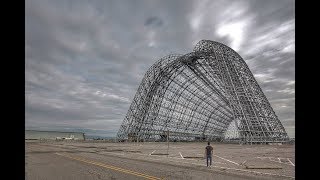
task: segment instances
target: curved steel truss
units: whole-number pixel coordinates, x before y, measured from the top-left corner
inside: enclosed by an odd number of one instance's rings
[[[282,142],[288,140],[287,133],[273,110],[271,106],[245,62],[234,50],[223,44],[214,41],[202,40],[195,47],[193,52],[183,55],[170,55],[160,59],[147,71],[138,89],[131,105],[118,132],[117,136],[119,140],[131,139],[156,140],[164,140],[168,138],[171,140],[193,140],[197,139],[206,140],[221,140],[225,141],[232,140],[239,141],[245,143],[260,142]]]

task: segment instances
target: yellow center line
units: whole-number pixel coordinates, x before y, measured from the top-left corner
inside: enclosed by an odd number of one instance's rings
[[[87,163],[95,165],[106,168],[121,172],[134,175],[136,176],[143,177],[147,179],[155,180],[159,180],[163,178],[160,178],[156,177],[141,173],[125,169],[109,165],[98,162],[87,160],[82,158],[74,157],[64,154],[59,153],[55,153],[55,154],[66,157],[72,159]]]

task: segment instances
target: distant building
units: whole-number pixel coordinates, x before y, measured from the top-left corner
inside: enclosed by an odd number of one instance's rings
[[[51,131],[45,131],[29,130],[25,130],[25,140],[63,140],[85,140],[85,136],[83,132],[69,132]]]

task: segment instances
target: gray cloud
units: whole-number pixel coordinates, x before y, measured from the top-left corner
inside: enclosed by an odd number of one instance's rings
[[[153,26],[158,27],[162,25],[163,23],[163,22],[160,18],[156,17],[150,17],[145,21],[144,25],[149,26]]]
[[[134,1],[54,1],[26,0],[26,63],[25,67],[26,127],[33,128],[84,128],[87,132],[114,136],[120,125],[129,107],[138,86],[148,68],[158,59],[168,54],[174,53],[183,54],[192,51],[194,45],[201,39],[209,39],[221,42],[235,49],[245,60],[290,136],[294,137],[295,107],[295,20],[294,13],[295,9],[293,0],[272,0],[268,1],[250,0],[233,0],[197,1],[193,0],[159,1],[138,0]]]

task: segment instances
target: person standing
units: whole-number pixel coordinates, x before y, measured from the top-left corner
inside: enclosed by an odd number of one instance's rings
[[[212,164],[212,160],[213,148],[210,144],[210,142],[208,142],[208,144],[205,149],[205,154],[207,163],[207,167],[209,167],[209,158],[210,160],[210,168]]]

